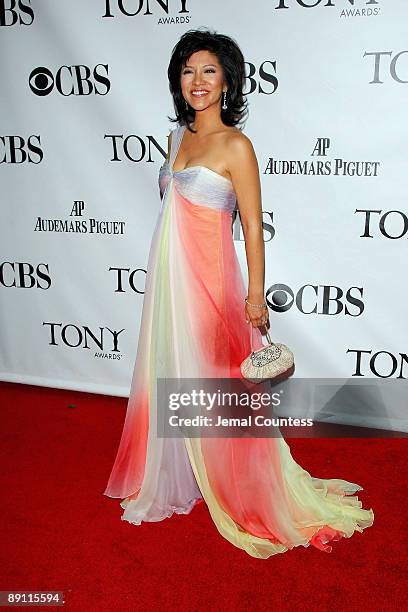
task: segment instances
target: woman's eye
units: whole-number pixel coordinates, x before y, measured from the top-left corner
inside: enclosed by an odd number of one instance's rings
[[[215,73],[215,69],[209,68],[210,69],[206,69],[205,72],[210,72]],[[189,70],[183,71],[183,75],[189,74],[193,71]]]

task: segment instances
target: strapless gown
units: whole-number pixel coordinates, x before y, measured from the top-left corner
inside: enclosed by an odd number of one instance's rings
[[[126,415],[118,450],[104,495],[121,499],[122,519],[139,526],[142,521],[159,521],[175,513],[188,514],[198,502],[205,502],[217,529],[230,542],[256,558],[265,558],[300,545],[313,546],[327,552],[331,550],[330,541],[347,537],[372,525],[374,517],[373,509],[365,510],[355,493],[363,487],[345,480],[315,478],[297,464],[284,438],[161,438],[157,436],[157,417],[160,406],[157,401],[156,378],[219,378],[240,377],[239,365],[250,352],[250,324],[246,323],[244,311],[245,288],[232,237],[232,215],[237,203],[232,182],[205,166],[195,166],[174,172],[173,166],[186,126],[178,126],[173,130],[169,162],[165,162],[159,172],[161,206],[151,243],[137,352]],[[253,329],[254,349],[262,346],[260,329]]]

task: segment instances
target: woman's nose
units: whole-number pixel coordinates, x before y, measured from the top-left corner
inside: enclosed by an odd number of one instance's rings
[[[202,81],[202,78],[201,73],[197,71],[198,72],[195,72],[193,80],[193,84],[194,86],[198,86],[201,85]]]

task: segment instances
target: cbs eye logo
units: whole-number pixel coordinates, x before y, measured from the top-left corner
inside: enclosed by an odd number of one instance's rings
[[[285,312],[289,310],[294,306],[303,314],[310,315],[314,314],[321,315],[337,315],[342,314],[352,316],[359,316],[364,312],[365,306],[363,299],[363,287],[351,287],[344,289],[335,285],[318,285],[306,284],[300,287],[296,292],[288,285],[281,283],[277,283],[268,288],[266,295],[266,300],[272,311],[279,312]]]
[[[108,65],[98,64],[92,69],[85,65],[63,66],[56,71],[55,75],[46,67],[38,67],[32,70],[29,76],[29,87],[34,94],[41,97],[49,95],[54,89],[60,94],[64,96],[70,96],[74,95],[78,96],[95,95],[106,95],[110,90],[111,85],[108,75]]]

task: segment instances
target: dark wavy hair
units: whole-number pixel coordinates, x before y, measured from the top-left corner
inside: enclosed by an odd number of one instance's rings
[[[216,31],[205,28],[187,30],[173,48],[168,68],[169,89],[172,95],[176,118],[168,117],[171,122],[178,122],[182,125],[186,125],[189,130],[195,132],[190,124],[194,121],[195,111],[190,105],[186,106],[181,90],[181,72],[189,58],[195,51],[207,50],[217,56],[219,62],[222,67],[228,89],[226,99],[228,108],[224,111],[220,105],[221,119],[225,125],[232,126],[242,123],[248,112],[247,107],[247,101],[243,94],[243,90],[245,79],[245,64],[243,55],[237,43],[231,37],[217,33]]]

